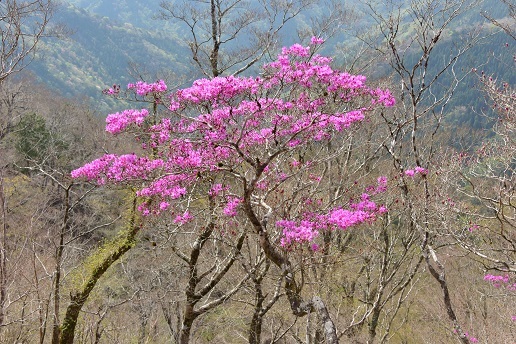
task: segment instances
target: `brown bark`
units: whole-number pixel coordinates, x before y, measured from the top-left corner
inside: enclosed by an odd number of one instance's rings
[[[443,299],[448,317],[454,325],[454,329],[461,342],[464,344],[469,344],[470,342],[461,327],[455,314],[450,295],[446,279],[445,271],[444,267],[437,258],[431,247],[427,245],[427,249],[425,255],[425,259],[430,273],[438,282],[443,292]],[[431,255],[438,268],[434,267],[430,261],[430,257]]]
[[[255,293],[255,305],[254,310],[249,329],[249,333],[248,340],[250,344],[261,344],[261,336],[263,320],[263,304],[265,300],[265,296],[263,295],[262,286],[263,275],[259,275],[261,276],[254,277],[253,281]]]
[[[200,315],[193,309],[202,296],[197,295],[195,291],[199,282],[197,266],[198,259],[202,248],[211,235],[214,229],[214,223],[210,223],[201,233],[195,242],[191,251],[189,261],[189,274],[190,276],[185,293],[187,298],[183,316],[183,319],[179,336],[179,344],[185,344],[189,343],[191,330],[194,320]]]
[[[301,288],[297,285],[291,263],[288,259],[286,255],[281,253],[278,249],[271,244],[266,229],[267,222],[269,214],[264,216],[264,220],[260,222],[253,209],[251,203],[251,196],[255,182],[251,182],[250,184],[245,186],[243,207],[246,214],[259,237],[259,243],[261,248],[265,254],[276,266],[280,268],[285,279],[285,283],[284,287],[290,306],[291,310],[295,316],[302,317],[315,311],[319,316],[322,321],[323,329],[326,339],[326,344],[335,344],[339,343],[338,337],[336,333],[336,328],[331,318],[324,302],[320,297],[316,296],[307,301],[303,300],[301,293]],[[256,164],[257,172],[254,180],[258,180],[266,164]]]
[[[217,14],[216,0],[211,0],[211,15],[212,33],[213,47],[210,56],[210,61],[212,72],[213,77],[219,76],[219,70],[218,65],[219,59],[220,37],[220,24],[219,22],[221,19]]]
[[[187,344],[190,340],[191,330],[194,322],[199,316],[221,304],[238,290],[239,285],[218,298],[196,309],[197,303],[210,293],[213,289],[222,279],[233,265],[238,255],[242,248],[246,234],[245,230],[241,233],[226,264],[217,272],[209,278],[209,281],[200,288],[198,288],[202,279],[199,275],[198,270],[198,261],[203,247],[211,236],[215,228],[215,222],[210,222],[199,235],[193,245],[189,257],[182,258],[188,263],[189,275],[190,277],[185,291],[186,297],[186,301],[181,328],[179,332],[179,344]],[[214,199],[210,197],[210,207],[213,211],[214,205]]]
[[[0,330],[3,324],[5,315],[4,310],[6,298],[7,280],[7,225],[7,201],[5,197],[4,192],[3,176],[0,173],[0,203],[2,207],[2,235],[0,245],[0,311]]]
[[[70,209],[69,198],[70,190],[73,184],[71,184],[65,189],[64,202],[65,200],[64,209],[65,212],[63,217],[63,221],[60,233],[59,244],[56,251],[56,262],[54,286],[54,307],[52,339],[52,344],[59,344],[60,330],[59,313],[60,315],[60,301],[61,297],[60,293],[61,277],[61,268],[62,258],[64,247],[64,238],[69,228],[69,213]]]

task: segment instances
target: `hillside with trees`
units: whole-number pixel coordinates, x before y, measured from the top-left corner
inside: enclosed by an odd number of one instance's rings
[[[102,96],[102,90],[115,83],[124,85],[141,75],[148,77],[158,75],[172,77],[175,73],[187,75],[191,65],[184,57],[188,52],[188,48],[178,44],[179,39],[174,31],[145,28],[127,21],[114,20],[105,16],[100,16],[70,5],[61,5],[55,15],[54,21],[68,27],[69,35],[63,39],[56,38],[43,41],[38,48],[37,57],[29,67],[39,80],[65,97],[89,100],[92,104],[96,104],[97,110],[106,111],[118,106]]]
[[[155,79],[164,78],[184,87],[202,75],[192,59],[186,58],[190,53],[188,42],[183,38],[189,35],[189,27],[180,20],[167,20],[167,11],[160,7],[158,2],[120,1],[113,5],[111,1],[77,1],[64,2],[55,14],[54,22],[67,27],[69,33],[66,39],[43,40],[39,46],[38,57],[29,67],[39,80],[64,96],[90,100],[90,104],[95,104],[97,110],[105,113],[115,109],[121,109],[120,105],[102,96],[102,90],[114,84],[123,85],[137,79]],[[353,3],[335,10],[328,22],[318,20],[317,16],[327,16],[327,6],[317,6],[301,13],[288,22],[274,43],[274,49],[279,49],[282,45],[297,43],[300,37],[308,38],[325,24],[332,31],[323,50],[325,54],[331,56],[346,69],[355,68],[359,73],[362,67],[355,61],[356,53],[365,49],[362,32],[375,23],[363,4]],[[457,70],[481,69],[487,74],[495,74],[512,83],[514,77],[503,61],[510,59],[511,51],[505,48],[507,35],[500,32],[495,33],[494,27],[485,25],[482,34],[485,39],[480,41],[459,60],[455,66]],[[449,25],[449,30],[434,54],[435,61],[443,60],[455,43],[451,37],[470,34],[472,27],[479,29],[485,20],[480,14],[487,10],[494,16],[500,18],[504,17],[503,6],[494,6],[495,0],[488,0],[463,14]],[[476,77],[468,77],[458,87],[450,106],[456,108],[455,122],[459,124],[465,123],[477,129],[485,127],[488,121],[477,115],[485,106],[481,93],[475,90]],[[369,78],[380,78],[389,73],[388,67],[375,61],[376,67]],[[254,31],[258,27],[266,28],[268,24],[262,19],[250,23]],[[462,111],[464,104],[470,104],[475,110],[466,114]],[[489,62],[476,59],[483,54]],[[410,37],[411,32],[404,32],[402,37]],[[337,17],[346,18],[339,25]],[[275,56],[271,50],[268,57]],[[246,33],[240,33],[242,39]]]
[[[51,0],[17,1],[0,1],[1,60],[0,69],[0,343],[284,343],[512,343],[516,335],[516,293],[515,112],[514,71],[516,11],[511,1],[429,0],[416,1],[370,0],[355,2],[296,0],[116,1],[68,1],[58,5]]]

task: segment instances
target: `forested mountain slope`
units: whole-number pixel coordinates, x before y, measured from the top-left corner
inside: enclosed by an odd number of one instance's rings
[[[102,95],[101,91],[115,83],[124,85],[142,76],[146,78],[165,78],[175,75],[175,84],[181,84],[181,75],[188,75],[192,81],[191,52],[183,40],[188,31],[177,22],[154,19],[160,10],[158,1],[145,2],[128,0],[115,2],[98,0],[94,1],[71,0],[62,4],[54,19],[65,25],[74,32],[65,40],[50,39],[40,45],[37,59],[29,67],[42,82],[66,96],[90,99],[101,112],[111,111],[118,105]],[[488,74],[494,73],[501,79],[513,82],[515,77],[504,61],[510,60],[511,50],[506,48],[506,37],[502,34],[491,35],[484,31],[487,38],[474,47],[458,62],[456,69],[480,68]],[[359,12],[364,6],[359,4],[355,7],[357,21],[329,40],[324,48],[324,53],[335,58],[336,63],[345,65],[353,60],[362,43],[353,37],[357,28],[369,29],[375,25],[373,19]],[[496,18],[502,18],[507,15],[501,6],[494,6],[492,0],[467,12],[454,22],[447,33],[448,37],[461,34],[468,30],[480,27],[486,20],[479,14],[486,9]],[[475,89],[478,80],[473,76],[465,79],[458,89],[450,107],[457,108],[465,106],[479,112],[485,104]],[[305,27],[311,21],[310,12],[301,14],[282,36],[283,41],[291,43],[296,41],[295,28]],[[479,128],[486,123],[479,117],[470,113],[454,116],[456,122]],[[454,43],[444,41],[432,60],[437,62],[446,58]],[[377,77],[384,77],[383,68],[379,63]],[[410,36],[410,32],[405,32],[405,36]]]
[[[29,67],[42,82],[57,90],[64,96],[81,98],[86,97],[95,102],[101,101],[103,110],[115,105],[102,95],[101,91],[114,83],[125,85],[137,78],[136,72],[148,75],[166,74],[172,71],[183,72],[189,68],[188,51],[178,43],[178,39],[172,30],[162,30],[158,24],[155,28],[140,27],[128,21],[115,20],[97,15],[82,9],[67,5],[60,8],[56,15],[55,20],[65,25],[74,32],[65,40],[51,39],[47,40],[39,48],[37,57]],[[153,21],[149,18],[150,23],[161,24],[160,22]]]

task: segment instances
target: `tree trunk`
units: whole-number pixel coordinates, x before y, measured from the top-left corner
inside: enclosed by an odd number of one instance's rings
[[[56,264],[55,269],[54,292],[54,307],[52,339],[52,344],[59,344],[60,330],[60,324],[59,320],[60,312],[60,298],[61,268],[62,258],[64,247],[64,238],[69,228],[68,221],[69,223],[69,214],[70,208],[69,201],[70,189],[73,184],[71,184],[65,189],[64,206],[64,213],[62,226],[59,235],[59,244],[56,251]]]
[[[339,341],[336,333],[336,329],[334,324],[330,316],[326,306],[322,299],[315,295],[312,299],[313,308],[316,310],[322,323],[322,327],[326,340],[326,344],[335,344],[339,343]]]
[[[134,240],[140,228],[136,223],[136,196],[133,201],[132,213],[132,217],[129,224],[129,231],[123,239],[122,237],[123,242],[115,249],[113,250],[94,267],[87,282],[82,288],[82,290],[71,294],[71,301],[67,308],[66,313],[61,326],[61,334],[59,344],[73,344],[76,326],[79,314],[95,285],[107,270],[111,266],[128,251],[134,246]]]
[[[187,344],[189,343],[190,335],[192,327],[194,321],[197,317],[197,315],[194,311],[194,305],[188,304],[187,304],[183,318],[182,326],[180,331],[179,342],[181,344]]]
[[[6,298],[7,280],[7,238],[6,239],[7,231],[7,201],[4,194],[3,181],[3,177],[0,171],[0,203],[2,207],[2,233],[0,245],[0,330],[4,322],[5,312],[4,310]]]
[[[459,323],[455,313],[453,307],[446,279],[445,271],[444,267],[438,259],[436,254],[430,245],[426,245],[425,259],[430,273],[438,282],[443,292],[443,296],[444,302],[448,317],[453,322],[454,329],[458,336],[460,341],[464,344],[469,344],[470,342]],[[432,265],[430,261],[430,255],[437,266],[437,269]]]
[[[218,66],[219,59],[220,39],[220,29],[218,21],[222,19],[218,17],[217,12],[217,7],[215,3],[216,0],[211,0],[210,3],[211,7],[210,9],[211,15],[212,33],[213,47],[210,56],[210,61],[212,72],[213,77],[218,77],[220,73]]]
[[[295,280],[295,278],[291,263],[286,256],[271,244],[266,229],[268,215],[265,216],[262,222],[258,219],[252,207],[251,198],[253,183],[251,183],[251,188],[246,188],[244,195],[244,200],[243,207],[246,214],[259,237],[259,243],[261,248],[267,257],[269,259],[282,270],[285,280],[285,289],[293,314],[298,317],[302,317],[316,310],[321,320],[327,344],[338,344],[339,342],[336,332],[336,328],[322,299],[317,296],[308,301],[304,301],[300,293],[301,291]],[[256,179],[257,181],[265,165],[258,165],[257,169]]]
[[[248,342],[251,344],[261,344],[261,336],[263,319],[262,308],[265,298],[262,291],[261,284],[261,280],[254,280],[255,288],[255,295],[256,301],[252,319],[250,324]]]

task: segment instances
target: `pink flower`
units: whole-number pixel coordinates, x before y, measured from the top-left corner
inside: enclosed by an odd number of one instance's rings
[[[120,92],[120,85],[118,85],[114,84],[111,88],[103,90],[103,94],[111,95],[115,96],[119,94]]]
[[[173,221],[176,224],[178,224],[182,225],[187,223],[190,222],[193,218],[188,211],[185,211],[183,215],[177,215]]]
[[[428,170],[419,166],[417,166],[413,169],[410,169],[405,171],[404,174],[410,177],[412,177],[416,175],[414,174],[419,174],[424,175],[428,174]]]
[[[223,211],[223,212],[226,216],[233,217],[237,215],[237,209],[238,205],[243,201],[239,198],[235,197],[230,197]]]
[[[467,229],[471,232],[472,232],[480,227],[478,226],[480,225],[474,224]]]
[[[309,47],[303,47],[303,46],[299,44],[295,44],[291,46],[292,47],[282,49],[282,54],[285,55],[290,55],[302,57],[307,57],[309,54]]]
[[[487,281],[491,282],[492,286],[496,288],[501,288],[503,287],[510,291],[516,291],[516,283],[512,283],[508,274],[503,275],[494,275],[488,274],[484,276],[484,280]]]
[[[324,39],[320,38],[314,36],[314,37],[311,38],[311,44],[314,45],[320,45],[324,43]]]
[[[375,189],[372,193],[375,194],[383,193],[387,191],[387,184],[388,180],[387,177],[383,176],[377,178],[377,185]]]
[[[362,223],[366,221],[374,219],[374,214],[366,211],[360,210],[353,211],[353,210],[340,209],[336,209],[329,214],[328,223],[334,225],[343,230],[348,228]]]
[[[149,111],[131,109],[108,115],[105,130],[116,135],[131,128],[144,152],[117,155],[108,154],[73,171],[72,178],[84,178],[100,184],[122,184],[134,187],[146,203],[140,207],[143,215],[155,215],[174,206],[176,202],[193,190],[204,192],[213,197],[224,197],[226,201],[222,212],[229,217],[237,216],[243,197],[242,190],[230,197],[225,197],[223,184],[215,184],[208,190],[196,186],[209,178],[230,183],[239,178],[245,183],[254,174],[258,179],[252,190],[265,195],[281,181],[300,178],[300,185],[310,185],[300,189],[299,200],[310,198],[307,192],[317,192],[321,170],[312,162],[289,161],[298,153],[318,141],[329,141],[339,132],[345,130],[355,123],[362,122],[377,108],[394,105],[394,99],[389,90],[372,89],[366,85],[366,77],[336,70],[331,65],[332,58],[312,54],[309,47],[296,44],[282,49],[276,60],[264,66],[264,72],[255,77],[230,76],[196,80],[191,86],[173,92],[169,98],[168,111],[164,105],[161,114],[149,121]],[[321,230],[342,229],[367,221],[372,221],[388,209],[373,202],[369,196],[384,192],[387,187],[386,177],[380,177],[377,185],[366,189],[367,193],[359,203],[351,204],[348,210],[338,207],[321,214],[296,214],[294,219],[277,223],[284,231],[283,245],[289,245],[313,240]],[[166,84],[161,80],[154,83],[136,82],[128,85],[128,89],[140,97],[160,102],[167,90]],[[187,211],[174,219],[176,223],[185,223],[192,218]],[[312,210],[323,205],[322,199],[316,199],[308,206]],[[281,205],[283,195],[278,188],[273,194]],[[313,37],[311,46],[324,43],[321,38]],[[415,168],[411,173],[426,173],[424,169]],[[296,171],[293,175],[282,172],[283,168]],[[255,173],[267,162],[260,176]],[[117,94],[118,89],[114,87],[110,94]]]
[[[167,88],[167,86],[163,80],[160,80],[155,83],[147,83],[140,81],[133,83],[128,84],[127,88],[130,89],[134,89],[137,94],[141,96],[143,96],[147,95],[151,93],[161,93],[166,92]]]
[[[428,174],[428,170],[419,166],[416,166],[415,168],[415,172],[424,175]]]
[[[209,195],[212,196],[216,196],[225,189],[222,184],[214,184],[209,192]]]
[[[378,99],[373,99],[373,104],[381,103],[382,104],[387,107],[391,107],[395,105],[395,99],[392,95],[390,91],[387,89],[386,90],[376,89],[373,93],[377,98]]]
[[[281,220],[276,222],[276,226],[283,228],[283,236],[281,240],[281,244],[284,248],[290,246],[295,243],[311,242],[317,237],[319,233],[316,227],[315,223],[305,220],[301,221],[299,224],[295,221],[287,220]]]
[[[141,125],[149,114],[148,110],[143,109],[141,110],[126,110],[121,113],[117,112],[118,113],[108,115],[106,119],[106,131],[115,134],[119,133],[127,127],[132,124]]]

